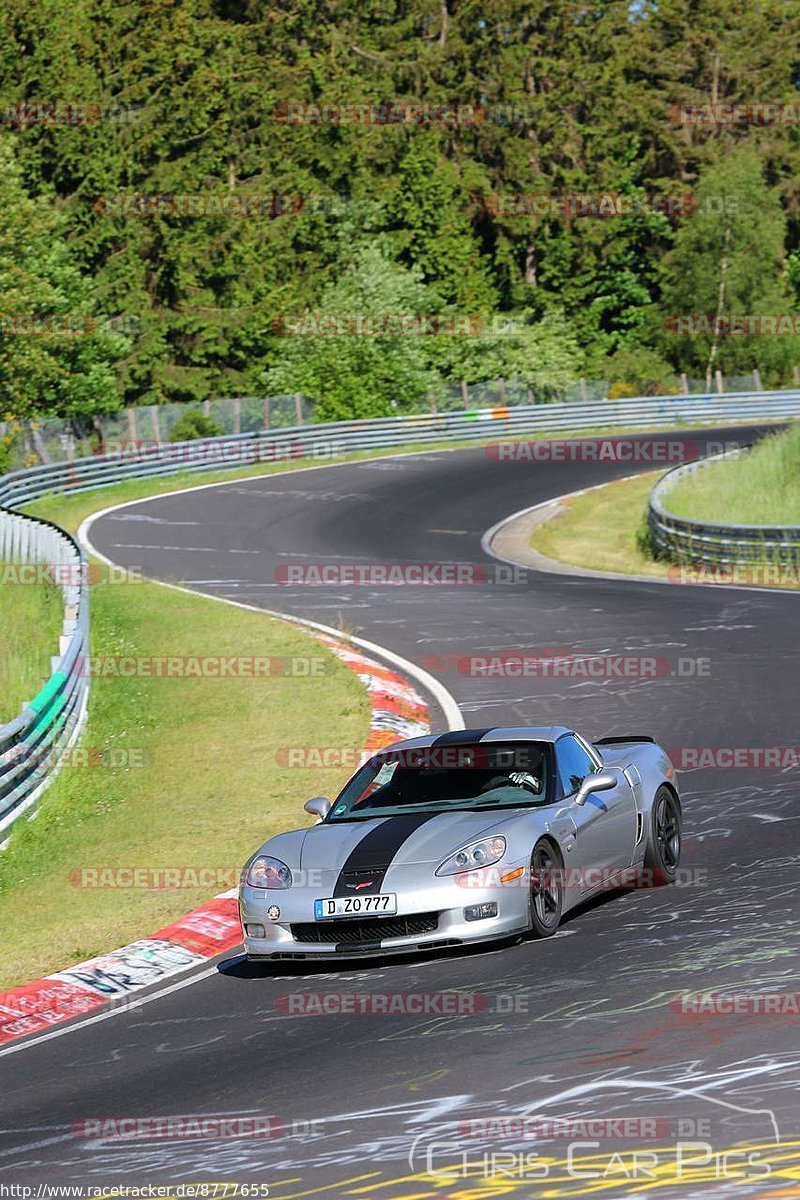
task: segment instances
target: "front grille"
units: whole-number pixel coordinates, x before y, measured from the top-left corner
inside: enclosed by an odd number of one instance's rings
[[[359,883],[365,881],[370,881],[379,876],[385,875],[386,867],[375,867],[377,868],[352,870],[343,872],[342,876],[342,880],[345,885],[348,883]]]
[[[383,940],[417,936],[431,933],[438,928],[439,912],[432,912],[406,916],[345,920],[340,919],[322,923],[300,923],[291,925],[292,936],[298,942],[310,944],[346,944],[353,945],[379,942]]]

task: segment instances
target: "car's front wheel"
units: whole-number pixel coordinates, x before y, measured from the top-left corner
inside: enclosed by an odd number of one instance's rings
[[[681,855],[682,839],[682,816],[680,803],[673,791],[669,787],[662,785],[658,790],[654,799],[651,812],[651,826],[644,866],[651,873],[653,885],[659,886],[673,882],[676,877]]]
[[[559,927],[563,906],[563,865],[559,853],[551,843],[544,839],[535,844],[531,861],[530,894],[530,926],[535,937],[542,938],[553,936]]]

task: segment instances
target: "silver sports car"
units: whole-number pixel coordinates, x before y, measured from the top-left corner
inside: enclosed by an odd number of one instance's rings
[[[270,838],[244,866],[239,902],[247,955],[253,959],[295,959],[412,952],[530,934],[540,938],[554,935],[565,912],[605,889],[666,883],[675,880],[681,853],[681,807],[674,770],[666,753],[647,736],[607,737],[591,743],[564,726],[464,730],[403,741],[373,756],[359,768],[334,801],[316,797],[304,806],[318,824]]]

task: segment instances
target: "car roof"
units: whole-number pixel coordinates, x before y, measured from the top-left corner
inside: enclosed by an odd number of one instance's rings
[[[432,734],[393,743],[383,749],[380,753],[390,752],[400,748],[424,748],[434,746],[444,746],[471,745],[479,743],[534,741],[539,742],[554,742],[563,735],[574,733],[571,728],[561,725],[548,725],[546,726],[524,726],[480,728],[469,728],[441,734]]]

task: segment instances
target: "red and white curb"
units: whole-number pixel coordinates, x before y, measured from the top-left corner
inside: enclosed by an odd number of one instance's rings
[[[7,1043],[84,1014],[175,975],[242,944],[242,936],[236,890],[220,894],[173,923],[129,945],[0,994],[0,1044]],[[368,691],[371,703],[370,729],[365,749],[372,753],[397,741],[430,732],[430,716],[426,702],[404,676],[350,645],[326,635],[314,634],[357,675]]]
[[[397,741],[430,733],[430,718],[427,705],[412,685],[396,671],[384,666],[353,647],[324,635],[318,636],[343,663],[358,674],[370,697],[371,709],[370,730],[365,749],[374,752]]]

